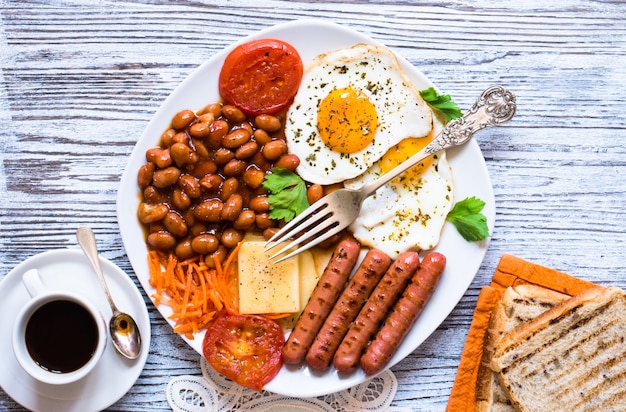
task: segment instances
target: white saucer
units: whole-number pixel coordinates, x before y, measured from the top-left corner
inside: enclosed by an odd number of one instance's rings
[[[29,296],[21,280],[22,273],[36,267],[45,286],[51,289],[63,289],[78,292],[89,297],[108,320],[112,312],[97,277],[85,255],[78,249],[63,249],[45,252],[25,260],[8,273],[0,282],[0,324],[3,331],[0,335],[0,355],[2,359],[0,370],[0,386],[17,402],[30,410],[51,412],[58,411],[98,411],[106,408],[121,398],[133,386],[143,369],[149,352],[150,338],[150,323],[146,306],[141,294],[127,274],[111,262],[101,257],[101,264],[114,301],[121,311],[128,313],[135,319],[138,324],[142,339],[142,352],[137,360],[128,360],[117,353],[112,345],[109,336],[107,347],[98,365],[89,375],[77,382],[62,386],[44,384],[35,380],[20,367],[13,353],[11,338],[11,331],[15,317]]]

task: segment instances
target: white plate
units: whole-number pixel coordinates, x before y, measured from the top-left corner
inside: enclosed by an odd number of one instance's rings
[[[16,314],[30,298],[21,280],[23,273],[30,269],[37,268],[43,283],[47,288],[68,290],[85,295],[98,307],[107,319],[111,314],[111,309],[96,274],[86,257],[81,250],[61,249],[42,253],[25,260],[8,273],[0,283],[0,324],[3,331],[0,335],[0,353],[3,358],[0,369],[0,385],[16,402],[33,411],[60,412],[81,412],[102,410],[119,400],[133,386],[143,369],[148,355],[150,342],[150,325],[147,308],[141,294],[127,274],[108,260],[101,258],[102,268],[113,298],[121,310],[130,314],[137,321],[143,342],[142,354],[135,360],[129,360],[116,353],[109,336],[106,348],[100,361],[93,371],[83,379],[67,385],[51,385],[38,382],[25,372],[19,365],[13,353],[11,338],[11,331]]]
[[[137,171],[145,161],[145,151],[158,144],[161,135],[169,126],[171,118],[182,109],[198,110],[209,103],[220,100],[217,87],[217,78],[226,55],[238,44],[257,38],[277,38],[288,42],[298,50],[305,66],[318,54],[360,43],[381,44],[367,36],[335,24],[314,20],[300,20],[274,26],[246,38],[217,54],[199,67],[173,91],[157,111],[137,143],[122,178],[118,194],[118,221],[126,250],[138,278],[149,296],[155,292],[148,282],[149,275],[144,232],[136,217],[139,201],[137,181]],[[424,311],[389,364],[390,367],[411,353],[436,329],[452,310],[466,291],[480,266],[487,249],[487,241],[472,244],[463,240],[453,227],[447,222],[442,233],[441,241],[436,250],[446,255],[448,263],[439,285]],[[453,171],[456,201],[471,196],[476,196],[487,202],[484,210],[491,232],[495,218],[495,204],[493,192],[486,165],[479,147],[474,140],[465,145],[448,151],[448,158]],[[347,375],[340,375],[333,369],[325,373],[319,373],[306,367],[283,367],[280,373],[264,388],[269,391],[290,396],[309,397],[333,393],[353,386],[367,380],[366,376],[360,371]],[[432,85],[421,72],[400,56],[401,65],[418,88],[423,89]],[[201,354],[202,335],[186,341]],[[157,307],[166,319],[172,313],[167,306]],[[482,92],[477,89],[476,98]]]

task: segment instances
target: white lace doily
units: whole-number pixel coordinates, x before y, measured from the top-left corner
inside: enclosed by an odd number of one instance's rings
[[[205,359],[201,357],[202,376],[181,376],[173,378],[168,384],[166,396],[169,404],[174,412],[217,412],[240,411],[269,412],[287,411],[300,412],[352,412],[363,411],[410,412],[410,409],[390,406],[397,390],[397,381],[394,374],[388,370],[364,383],[343,391],[321,397],[309,398],[299,398],[282,396],[264,391],[258,392],[243,387],[228,380],[214,371],[208,364]]]

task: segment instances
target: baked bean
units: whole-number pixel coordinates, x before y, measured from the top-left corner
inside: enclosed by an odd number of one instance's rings
[[[196,163],[198,160],[198,156],[188,145],[181,143],[174,143],[170,148],[170,152],[173,159],[176,164],[180,167],[187,165]]]
[[[184,220],[187,225],[187,227],[191,227],[195,224],[196,220],[195,216],[193,214],[193,209],[189,208],[188,209],[181,211],[180,211]]]
[[[240,109],[235,106],[231,105],[224,105],[222,108],[222,114],[230,121],[234,123],[240,123],[246,120],[246,116]]]
[[[185,210],[190,207],[191,203],[191,199],[184,191],[179,188],[173,189],[171,200],[172,198],[172,203],[177,209],[181,210]]]
[[[143,224],[156,222],[164,219],[167,214],[169,210],[168,205],[160,203],[158,204],[152,204],[141,202],[138,209],[138,218]]]
[[[231,160],[235,158],[235,153],[230,150],[226,148],[222,147],[220,147],[220,148],[216,150],[213,157],[214,161],[218,166],[222,166],[229,162]]]
[[[254,131],[253,135],[253,139],[260,145],[264,145],[269,142],[272,141],[272,137],[264,130],[260,129],[258,129]]]
[[[220,239],[222,245],[226,247],[231,249],[237,246],[238,243],[243,239],[244,235],[242,232],[233,228],[228,228],[224,230]]]
[[[279,118],[275,116],[266,114],[262,114],[255,117],[255,123],[257,127],[271,133],[275,132],[281,129],[281,122]]]
[[[198,179],[191,175],[185,174],[180,177],[178,183],[182,190],[192,199],[200,197],[202,193],[200,184]]]
[[[162,169],[167,167],[171,165],[172,161],[171,155],[169,149],[164,149],[156,147],[149,149],[146,153],[146,157],[147,161],[155,164],[158,168]]]
[[[224,120],[218,119],[209,125],[209,135],[207,141],[209,147],[214,148],[218,148],[221,144],[222,140],[228,132],[229,128],[229,124]]]
[[[190,237],[194,237],[206,232],[207,232],[207,225],[203,222],[196,222],[190,227],[189,232]]]
[[[210,152],[207,148],[203,142],[197,139],[192,139],[191,143],[194,148],[194,150],[197,154],[199,158],[205,159],[210,157]]]
[[[193,172],[194,176],[200,179],[209,174],[213,174],[217,172],[217,165],[212,160],[207,159],[199,161],[194,167]]]
[[[189,127],[189,133],[192,137],[202,139],[200,138],[205,138],[209,136],[210,132],[209,124],[201,121],[193,124]]]
[[[170,148],[165,148],[167,149],[164,149],[159,153],[155,159],[155,163],[158,168],[162,169],[171,166],[173,162],[171,155]]]
[[[189,138],[188,134],[184,131],[176,133],[172,139],[172,144],[177,143],[182,143],[186,145],[188,144],[190,139]]]
[[[166,231],[165,227],[163,226],[162,222],[155,222],[148,225],[148,233],[153,233],[161,231]]]
[[[273,226],[274,222],[269,217],[269,213],[261,213],[256,215],[255,222],[258,229],[263,230],[264,230]]]
[[[313,184],[307,188],[307,197],[309,204],[312,204],[321,199],[324,195],[322,186],[318,184]]]
[[[177,182],[179,178],[181,173],[179,169],[175,167],[171,166],[170,167],[160,170],[155,171],[153,175],[153,183],[155,187],[162,189],[171,186]]]
[[[244,230],[251,229],[255,223],[256,217],[255,211],[250,210],[243,210],[237,218],[233,223],[233,227],[237,229]]]
[[[243,207],[243,197],[239,194],[232,194],[227,200],[224,204],[221,214],[221,219],[228,221],[235,221],[242,211]]]
[[[174,129],[169,129],[162,133],[160,140],[161,138],[161,144],[165,147],[169,147],[176,132]]]
[[[234,125],[231,129],[231,132],[240,129],[244,129],[248,131],[251,137],[255,129],[253,127],[249,122],[245,121]]]
[[[339,242],[341,238],[344,234],[344,231],[340,231],[339,233],[333,235],[329,238],[319,243],[317,246],[321,248],[326,249],[333,247]]]
[[[186,235],[188,230],[187,225],[181,215],[176,212],[170,211],[166,215],[163,221],[164,226],[170,233],[176,237],[182,237]]]
[[[176,238],[166,231],[159,231],[151,233],[147,236],[147,242],[152,248],[163,251],[167,251],[172,249],[176,244]]]
[[[204,113],[200,113],[198,117],[198,122],[202,122],[207,124],[208,125],[209,125],[215,121],[215,117],[216,118],[213,113],[209,112],[202,112]]]
[[[179,112],[173,117],[171,122],[172,128],[178,130],[182,130],[186,128],[195,118],[195,113],[190,110],[186,109]]]
[[[278,160],[281,156],[287,152],[287,147],[286,143],[282,140],[273,140],[270,142],[266,143],[263,147],[261,151],[263,155],[266,159],[271,161]]]
[[[251,159],[248,159],[249,163],[254,164],[260,170],[265,172],[269,171],[272,167],[272,162],[271,162],[265,158],[261,152],[262,151],[258,151]]]
[[[275,227],[272,227],[268,228],[263,231],[263,237],[266,239],[264,240],[268,240],[274,236],[280,229]]]
[[[153,186],[147,186],[143,191],[143,197],[145,201],[146,202],[152,204],[163,203],[164,198],[160,191],[157,188]]]
[[[226,179],[222,184],[220,190],[220,199],[224,202],[239,190],[239,182],[237,178],[232,177]]]
[[[262,186],[265,177],[265,173],[256,167],[254,166],[250,166],[243,172],[243,181],[245,185],[252,189],[257,189]]]
[[[296,170],[300,163],[300,159],[297,155],[289,153],[285,153],[275,162],[275,167],[279,167],[294,171]]]
[[[193,238],[191,242],[191,246],[193,250],[197,253],[202,254],[206,254],[211,253],[216,251],[219,245],[219,241],[214,235],[208,234],[202,234]]]
[[[211,199],[203,202],[197,205],[194,209],[193,213],[196,218],[202,221],[211,222],[219,222],[221,218],[221,214],[224,207],[224,204],[219,200],[215,199]]]
[[[229,149],[236,149],[242,145],[250,140],[251,136],[250,132],[244,128],[240,128],[231,132],[225,136],[222,140],[222,145]]]
[[[235,154],[235,158],[242,160],[248,159],[254,155],[258,150],[258,144],[254,141],[248,141],[236,149]]]
[[[201,110],[200,114],[212,114],[214,118],[218,118],[221,114],[221,110],[222,106],[221,103],[210,103]]]
[[[238,159],[233,159],[224,165],[223,170],[224,175],[231,177],[242,175],[241,174],[245,171],[247,164],[246,162]]]
[[[200,184],[203,188],[212,193],[217,192],[220,188],[223,182],[223,178],[218,175],[214,174],[209,174],[201,178]]]
[[[191,245],[191,239],[184,239],[177,244],[175,248],[175,254],[179,259],[183,260],[188,259],[194,256],[195,252]]]
[[[252,198],[251,198],[249,202],[249,208],[255,212],[258,213],[268,212],[270,210],[270,206],[269,201],[267,196],[256,196]]]
[[[216,251],[206,256],[204,260],[207,267],[211,269],[215,268],[215,259],[217,259],[220,263],[224,263],[228,256],[228,250],[224,246],[220,245]]]
[[[153,176],[155,169],[155,163],[146,163],[139,168],[137,182],[140,188],[144,188],[148,186],[152,181]]]

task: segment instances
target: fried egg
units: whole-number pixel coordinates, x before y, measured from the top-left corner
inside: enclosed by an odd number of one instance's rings
[[[299,157],[300,164],[296,171],[306,181],[326,185],[344,181],[362,174],[384,155],[386,151],[405,138],[427,136],[432,129],[432,113],[401,68],[395,55],[388,48],[364,44],[358,44],[350,48],[338,50],[317,56],[306,69],[299,89],[286,116],[285,134],[289,151]]]
[[[356,238],[365,246],[382,250],[394,259],[401,253],[408,250],[428,250],[434,248],[438,243],[444,223],[453,203],[453,183],[451,169],[447,161],[445,150],[427,158],[377,190],[375,194],[365,200],[358,218],[351,224],[350,229]],[[410,138],[402,141],[391,149],[363,175],[343,183],[347,187],[356,189],[376,179],[426,146],[443,126],[436,120],[433,132],[427,138]]]

